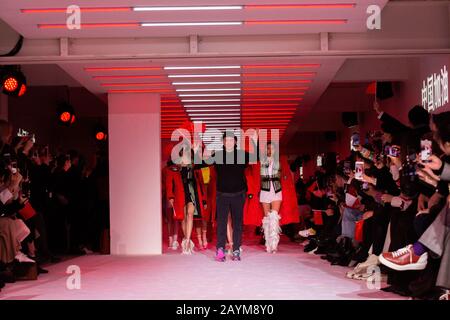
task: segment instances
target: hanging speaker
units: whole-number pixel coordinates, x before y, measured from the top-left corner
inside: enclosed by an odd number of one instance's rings
[[[358,125],[358,117],[357,112],[343,112],[342,115],[342,122],[344,125],[345,126],[350,128],[351,127]]]

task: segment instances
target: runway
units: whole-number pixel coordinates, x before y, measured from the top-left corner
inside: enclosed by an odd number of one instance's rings
[[[298,244],[284,243],[277,254],[267,254],[257,244],[248,244],[243,247],[242,261],[236,262],[229,260],[224,263],[218,263],[213,260],[214,251],[212,249],[187,256],[171,251],[159,256],[121,256],[91,255],[74,258],[48,267],[49,273],[41,276],[35,281],[17,282],[6,286],[0,293],[0,299],[67,299],[71,300],[86,299],[163,299],[171,300],[184,299],[202,300],[217,299],[263,299],[267,300],[294,299],[402,299],[402,297],[374,289],[369,289],[365,282],[345,278],[345,273],[349,268],[330,266],[317,256],[304,253]],[[68,275],[65,270],[72,265],[80,266],[81,273],[81,288],[69,290],[66,285]]]

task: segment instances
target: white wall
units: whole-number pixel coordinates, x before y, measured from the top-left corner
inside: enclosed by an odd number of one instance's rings
[[[110,207],[111,239],[111,254],[115,255],[154,254],[161,254],[162,249],[161,218],[161,172],[160,167],[161,159],[160,132],[160,100],[159,95],[145,94],[109,94],[109,150],[110,172]]]

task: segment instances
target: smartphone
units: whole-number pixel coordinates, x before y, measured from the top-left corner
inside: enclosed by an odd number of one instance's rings
[[[385,155],[396,158],[400,156],[400,147],[398,146],[394,146],[386,145],[384,151]]]
[[[428,162],[430,157],[432,153],[432,141],[431,141],[427,139],[423,139],[425,140],[421,140],[421,150],[420,157],[422,162]]]
[[[351,162],[349,161],[345,161],[344,164],[344,173],[348,175],[349,174],[351,173]]]
[[[323,163],[323,160],[321,155],[318,155],[317,158],[316,163],[317,167],[322,167]]]
[[[360,161],[356,161],[358,162],[355,162],[355,179],[360,180],[364,179],[363,178],[364,166],[364,162]]]

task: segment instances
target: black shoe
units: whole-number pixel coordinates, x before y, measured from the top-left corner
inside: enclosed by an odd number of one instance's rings
[[[38,274],[47,274],[49,271],[38,266],[37,268]]]
[[[0,280],[4,282],[5,283],[13,283],[15,282],[15,278],[12,272],[13,271],[2,271],[4,272],[0,272]]]
[[[309,243],[304,247],[304,252],[310,252],[317,248],[317,243],[315,239],[310,239]]]

